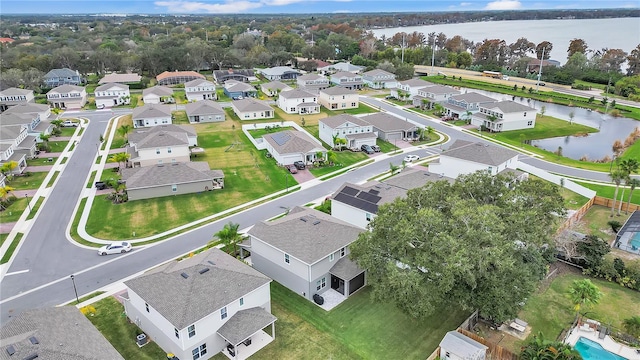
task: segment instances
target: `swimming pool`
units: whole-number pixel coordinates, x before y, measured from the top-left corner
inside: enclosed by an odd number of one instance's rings
[[[636,249],[640,249],[640,232],[636,232],[634,236],[635,237],[632,237],[629,243],[633,250],[634,246],[635,248]]]
[[[587,339],[581,336],[573,348],[578,351],[581,355],[584,360],[629,360],[623,357],[612,353],[606,350],[598,343],[594,341]]]

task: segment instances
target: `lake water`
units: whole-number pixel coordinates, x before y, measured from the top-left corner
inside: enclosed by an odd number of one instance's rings
[[[640,18],[615,18],[613,19],[521,20],[507,21],[480,22],[453,24],[446,24],[379,29],[372,30],[375,36],[379,38],[384,35],[388,38],[399,32],[411,33],[415,31],[426,34],[433,32],[446,34],[449,39],[457,35],[475,42],[481,42],[485,39],[503,39],[508,44],[514,43],[519,38],[524,37],[537,44],[543,41],[549,41],[554,45],[550,58],[565,63],[567,56],[567,51],[570,41],[575,38],[583,39],[590,49],[615,48],[621,49],[628,53],[640,43]]]

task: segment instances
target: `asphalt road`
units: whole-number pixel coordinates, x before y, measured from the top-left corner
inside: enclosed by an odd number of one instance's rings
[[[240,224],[241,229],[280,214],[286,209],[322,198],[332,193],[346,181],[357,183],[368,179],[389,169],[389,162],[399,165],[406,153],[368,165],[322,182],[316,186],[296,192],[172,238],[144,248],[137,248],[129,254],[104,257],[98,256],[95,249],[86,249],[70,243],[65,234],[71,221],[71,216],[81,192],[85,185],[96,154],[99,135],[104,133],[108,119],[113,115],[109,112],[84,112],[73,115],[90,119],[89,124],[54,189],[41,210],[9,269],[0,286],[2,297],[0,304],[0,320],[3,324],[13,315],[26,309],[57,305],[74,299],[75,295],[70,275],[75,274],[75,283],[79,296],[91,293],[105,286],[135,275],[149,268],[182,255],[203,246],[229,221]],[[455,129],[426,119],[373,98],[362,100],[375,107],[399,114],[408,119],[448,134],[453,139],[476,141],[480,139]],[[525,159],[524,161],[538,167],[570,176],[606,180],[606,174],[564,167],[536,159]],[[437,147],[430,150],[419,150],[411,152],[422,156],[439,151]]]

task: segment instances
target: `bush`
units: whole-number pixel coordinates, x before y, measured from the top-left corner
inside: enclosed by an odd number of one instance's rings
[[[624,320],[624,325],[625,331],[629,334],[638,338],[640,338],[640,316],[635,316]]]
[[[609,221],[607,223],[611,228],[614,233],[617,233],[618,231],[622,226],[622,225],[619,221],[613,220]]]

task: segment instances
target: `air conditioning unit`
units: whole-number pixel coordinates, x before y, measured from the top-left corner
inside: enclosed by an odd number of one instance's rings
[[[136,336],[136,341],[139,347],[140,347],[146,344],[147,342],[147,338],[146,334],[143,333]]]

